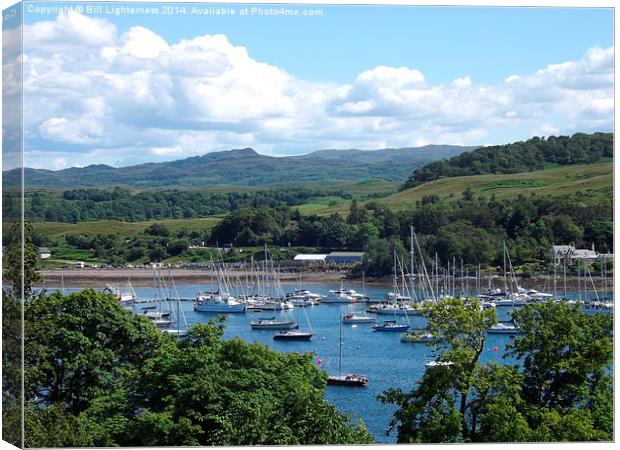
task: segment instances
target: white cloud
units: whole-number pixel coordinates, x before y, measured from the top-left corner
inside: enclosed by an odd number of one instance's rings
[[[49,152],[49,161],[65,159],[71,166],[94,160],[128,163],[150,160],[174,159],[215,150],[253,146],[262,153],[297,153],[321,148],[352,147],[392,147],[439,143],[479,144],[482,140],[504,142],[506,134],[525,139],[532,129],[557,134],[599,127],[611,128],[613,112],[613,49],[592,48],[580,60],[551,64],[533,73],[513,74],[494,84],[477,84],[467,75],[445,84],[432,84],[417,68],[378,66],[363,71],[348,84],[306,81],[295,77],[279,67],[254,59],[247,49],[233,44],[224,34],[205,35],[170,43],[151,30],[136,25],[119,37],[115,26],[104,20],[68,13],[51,20],[26,26],[25,93],[27,145],[37,150],[36,161],[43,161],[42,152]],[[58,155],[64,143],[74,146],[71,155]]]
[[[39,127],[39,131],[42,137],[57,142],[64,142],[74,144],[91,144],[96,142],[102,137],[103,131],[101,124],[95,121],[87,119],[83,119],[69,120],[63,117],[53,117],[43,122]]]

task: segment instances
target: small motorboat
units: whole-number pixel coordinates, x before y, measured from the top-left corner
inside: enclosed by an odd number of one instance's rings
[[[385,321],[381,324],[375,324],[371,326],[375,331],[398,332],[405,332],[411,327],[408,325],[400,325],[395,322],[397,321]]]
[[[299,341],[308,341],[312,339],[313,333],[308,332],[290,331],[282,331],[279,333],[274,335],[273,340]]]
[[[426,363],[425,362],[425,366],[428,368],[443,367],[450,366],[454,365],[454,363],[450,361],[437,361],[433,360]]]
[[[509,324],[500,322],[491,327],[488,331],[489,334],[507,334],[511,335],[520,334],[524,334],[526,333],[513,324]]]
[[[368,384],[368,377],[364,376],[358,376],[354,374],[346,374],[348,375],[328,376],[328,385],[352,386],[363,387]]]
[[[370,316],[351,314],[344,314],[342,317],[342,322],[345,323],[354,323],[352,324],[361,323],[374,323],[377,319],[371,316]]]

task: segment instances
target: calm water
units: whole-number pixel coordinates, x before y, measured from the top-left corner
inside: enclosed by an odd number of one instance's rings
[[[361,418],[378,443],[394,443],[396,438],[395,434],[387,436],[386,432],[395,407],[391,405],[382,405],[376,397],[388,388],[400,388],[404,390],[411,390],[424,373],[426,362],[436,358],[431,349],[423,344],[400,343],[400,333],[372,331],[370,324],[345,325],[343,327],[343,372],[368,375],[369,385],[363,388],[328,386],[326,390],[326,398],[342,412],[351,415],[354,419]],[[290,352],[315,352],[314,362],[329,374],[338,374],[339,316],[345,312],[363,312],[366,305],[343,305],[323,304],[323,305],[278,312],[275,316],[298,320],[301,330],[313,329],[314,335],[310,342],[299,342],[273,341],[273,335],[278,331],[252,330],[249,321],[270,316],[271,312],[254,312],[227,315],[225,338],[239,337],[246,341],[263,343],[276,350]],[[485,361],[496,360],[501,361],[506,346],[512,339],[507,335],[489,335],[481,360]],[[179,303],[188,325],[207,321],[218,314],[194,312],[192,302],[184,301]],[[212,285],[207,284],[177,285],[180,298],[193,298],[197,292],[214,289]],[[324,284],[313,284],[307,286],[313,293],[325,294],[339,286]],[[156,289],[135,288],[139,299],[151,299],[156,297]],[[424,318],[399,316],[396,321],[406,323],[408,319],[413,327],[424,327]],[[369,288],[365,290],[371,298],[383,298],[387,288]],[[508,320],[511,308],[497,308],[498,320]],[[295,285],[283,283],[284,292],[294,291]],[[349,284],[344,287],[362,291],[361,285]],[[136,304],[136,311],[149,304]],[[394,318],[389,316],[379,316],[380,320]]]

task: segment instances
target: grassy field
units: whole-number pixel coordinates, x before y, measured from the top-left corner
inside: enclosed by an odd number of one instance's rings
[[[420,200],[425,196],[436,195],[442,198],[451,197],[458,199],[467,188],[471,189],[475,194],[489,196],[493,194],[498,198],[516,197],[520,194],[555,195],[569,194],[578,191],[586,192],[611,193],[613,184],[613,163],[601,163],[597,164],[553,167],[547,170],[514,174],[485,175],[443,178],[376,200],[380,204],[396,209],[408,209],[416,207],[416,201]]]
[[[56,222],[44,222],[34,223],[34,230],[54,239],[58,239],[65,234],[117,234],[120,236],[132,236],[142,231],[149,226],[155,223],[163,224],[172,231],[177,231],[183,229],[188,231],[208,229],[212,228],[221,218],[216,216],[207,218],[167,220],[159,220],[139,222],[124,222],[108,220],[81,222],[77,224],[72,224]]]

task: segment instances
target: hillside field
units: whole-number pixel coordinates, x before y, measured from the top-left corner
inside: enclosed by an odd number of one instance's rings
[[[568,166],[562,166],[546,170],[513,174],[485,175],[441,178],[401,192],[376,200],[378,203],[394,209],[408,209],[415,208],[416,202],[427,196],[436,195],[442,198],[453,197],[457,200],[468,187],[474,194],[488,196],[494,194],[498,198],[516,197],[520,194],[528,195],[532,193],[539,195],[549,195],[554,196],[568,194],[579,191],[584,192],[609,193],[613,192],[613,163],[608,163]]]
[[[65,234],[117,234],[121,236],[132,236],[142,231],[149,226],[155,223],[164,225],[172,231],[177,231],[183,229],[189,231],[209,229],[213,227],[220,219],[219,217],[211,217],[207,218],[186,219],[166,220],[158,220],[138,222],[126,222],[107,220],[81,222],[77,224],[70,224],[58,222],[41,222],[33,224],[35,231],[54,239],[60,238]]]

